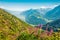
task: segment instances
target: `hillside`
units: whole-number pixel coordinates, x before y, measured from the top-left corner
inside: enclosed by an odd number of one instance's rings
[[[22,33],[22,30],[26,30],[26,28],[30,26],[31,28],[31,26],[17,18],[13,15],[12,15],[4,10],[0,8],[0,40],[15,40],[17,36],[18,36],[21,31]]]

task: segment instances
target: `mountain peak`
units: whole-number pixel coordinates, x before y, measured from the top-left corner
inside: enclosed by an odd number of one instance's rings
[[[60,9],[60,5],[59,5],[54,8],[56,8]]]
[[[53,9],[47,12],[45,16],[47,19],[51,20],[55,20],[60,18],[60,5],[57,6]]]
[[[56,6],[59,7],[60,7],[60,5]]]

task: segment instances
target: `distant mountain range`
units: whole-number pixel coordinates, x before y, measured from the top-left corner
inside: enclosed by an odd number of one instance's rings
[[[38,12],[38,11],[34,9],[29,9],[31,10],[27,10],[21,13],[20,15],[22,15],[26,17],[30,15],[38,13],[39,15],[43,15],[39,13],[41,12]]]
[[[44,26],[43,27],[44,31],[47,27],[48,24],[48,30],[52,29],[51,28],[55,31],[56,31],[60,30],[60,5],[51,10],[46,13],[44,17],[49,20],[54,20],[50,22],[49,22]]]
[[[56,7],[52,9],[53,8],[45,8],[35,9],[31,9],[24,11],[20,12],[16,11],[18,12],[15,11],[5,10],[12,14],[16,16],[22,20],[30,24],[35,25],[41,24],[45,24],[52,21],[56,20],[60,18],[60,5],[58,6],[56,6]]]
[[[41,24],[45,24],[52,21],[56,20],[60,18],[60,5],[58,6],[54,7],[56,8],[51,9],[47,8],[48,9],[31,9],[23,12],[22,15],[26,16],[25,17],[26,22],[30,24],[36,25]]]
[[[55,20],[60,18],[60,5],[51,10],[46,13],[44,17],[50,20]]]
[[[50,8],[41,8],[39,9],[31,9],[21,12],[20,15],[28,16],[32,14],[35,14],[33,13],[31,12],[35,12],[41,15],[47,14],[46,13],[50,10],[52,9]]]
[[[39,24],[42,24],[46,26],[43,26],[44,31],[46,29],[47,25],[49,25],[48,28],[50,29],[50,28],[53,28],[54,29],[54,31],[57,31],[59,27],[60,28],[60,5],[54,8],[53,9],[47,8],[47,9],[30,9],[30,10],[27,10],[22,12],[15,12],[16,11],[2,10],[1,8],[0,11],[3,11],[4,13],[6,12],[6,13],[10,13],[21,19],[21,20],[23,20],[29,24],[31,24],[31,25],[39,25]],[[6,11],[7,11],[7,12]]]
[[[41,9],[36,9],[37,11],[44,15],[53,8],[39,8]]]
[[[44,16],[44,14],[51,9],[49,8],[45,9],[41,8],[42,9],[31,9],[23,12],[19,15],[23,15],[25,17],[25,21],[30,24],[35,25],[42,24],[46,24],[47,23],[47,19],[42,17]]]
[[[59,30],[60,30],[60,19],[57,19],[57,20],[50,22],[45,25],[44,25],[42,29],[46,30],[44,29],[48,28],[49,31],[51,28],[55,31],[55,32]]]

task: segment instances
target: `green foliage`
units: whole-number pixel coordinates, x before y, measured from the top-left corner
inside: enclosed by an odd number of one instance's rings
[[[6,35],[4,33],[0,32],[0,40],[6,40],[6,36],[5,38]]]
[[[59,40],[60,39],[60,35],[59,37],[60,33],[57,32],[56,34],[56,32],[49,36],[48,36],[44,34],[46,37],[40,37],[39,35],[40,31],[38,29],[38,35],[30,34],[26,32],[23,32],[20,34],[21,35],[17,37],[16,40]],[[58,36],[58,34],[59,34],[59,35]]]
[[[38,37],[32,34],[32,35],[25,32],[21,33],[23,34],[20,34],[20,36],[18,36],[17,40],[38,40]]]

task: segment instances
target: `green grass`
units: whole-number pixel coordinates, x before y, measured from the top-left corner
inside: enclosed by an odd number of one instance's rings
[[[23,27],[25,31],[27,27],[32,27],[30,25],[22,21],[13,15],[12,15],[4,10],[0,8],[0,32],[2,32],[2,35],[3,33],[6,39],[8,36],[9,40],[13,39],[12,40],[14,40],[14,36],[16,39],[16,35],[17,37],[21,31],[22,33],[22,29]],[[6,40],[3,38],[1,39],[0,40],[4,39],[2,40]],[[13,38],[12,37],[13,35]]]

